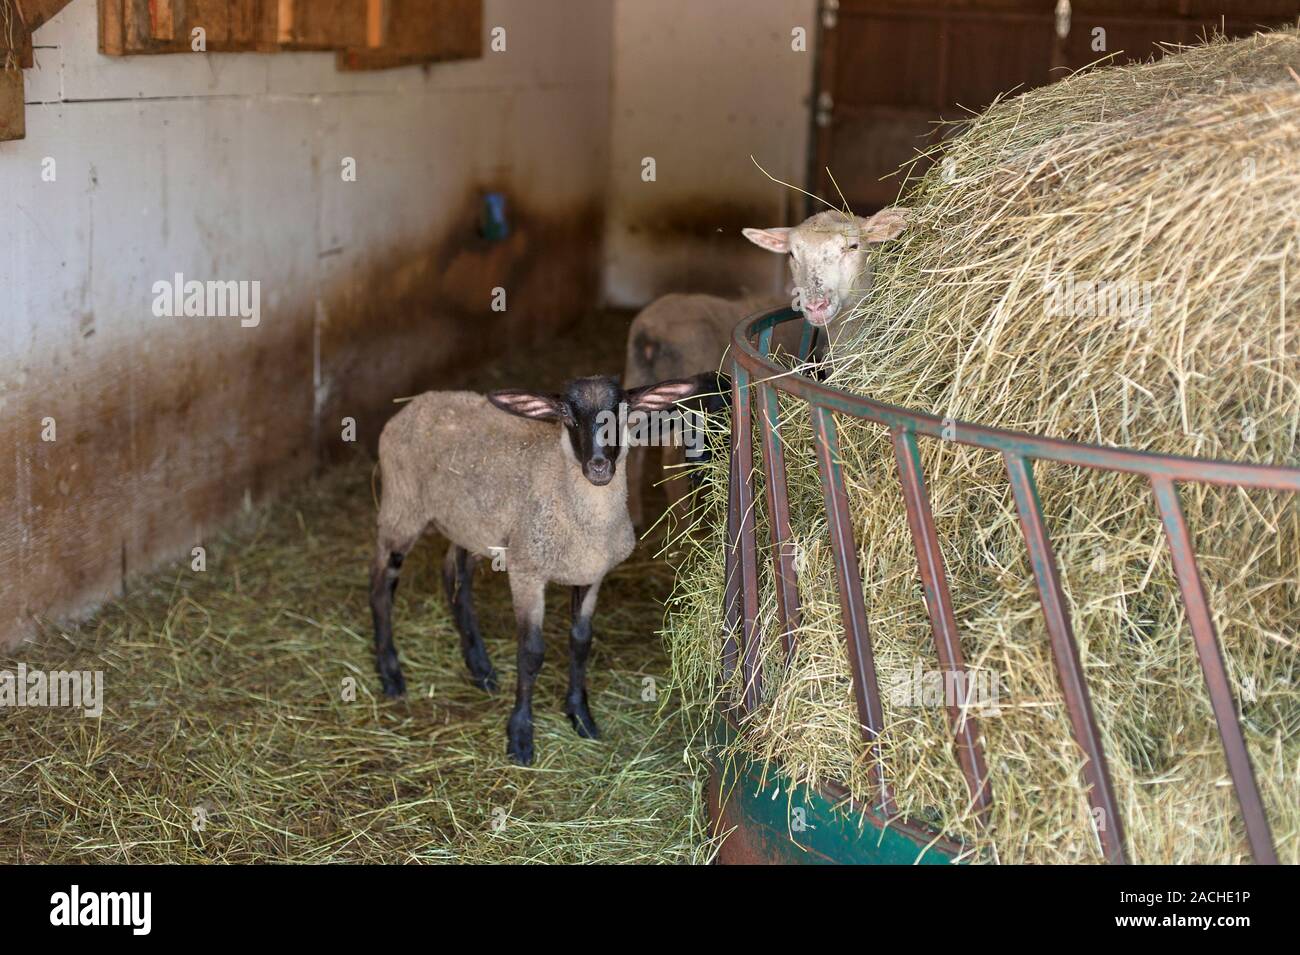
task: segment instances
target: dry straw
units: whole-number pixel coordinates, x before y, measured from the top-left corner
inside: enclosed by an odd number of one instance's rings
[[[662,564],[637,555],[606,582],[589,680],[592,705],[605,737],[600,743],[578,739],[562,713],[569,599],[556,588],[547,606],[548,657],[536,698],[538,764],[523,770],[505,757],[505,729],[514,674],[514,624],[505,574],[479,573],[476,590],[485,638],[507,689],[491,697],[469,684],[441,587],[439,543],[429,540],[411,554],[398,596],[398,638],[410,690],[404,702],[385,701],[374,675],[364,579],[373,533],[368,461],[339,470],[256,517],[246,532],[210,543],[204,574],[184,565],[134,584],[131,593],[76,629],[49,627],[40,640],[0,659],[0,669],[104,670],[104,713],[99,720],[77,710],[21,708],[0,710],[0,862],[684,862],[707,859],[694,772],[685,759],[687,741],[669,704],[668,661],[652,631],[671,576]],[[355,681],[355,701],[344,698],[347,679]]]
[[[480,567],[474,586],[480,622],[505,689],[491,697],[469,684],[439,577],[444,543],[429,535],[405,563],[395,616],[409,696],[401,702],[383,699],[374,673],[366,578],[376,526],[369,459],[337,469],[273,506],[250,514],[247,528],[209,542],[205,573],[193,573],[188,560],[130,585],[130,593],[78,627],[47,626],[39,640],[0,658],[0,669],[105,670],[103,719],[85,718],[79,710],[0,709],[0,862],[707,862],[712,848],[703,831],[698,772],[674,702],[666,652],[654,634],[671,581],[670,568],[640,550],[604,581],[588,687],[603,740],[579,740],[562,713],[570,600],[562,588],[550,588],[546,620],[547,657],[535,699],[538,762],[526,770],[507,761],[504,738],[515,668],[514,618],[506,575]],[[622,349],[606,314],[594,313],[569,335],[584,348],[514,353],[501,362],[459,373],[474,387],[554,387],[589,361],[616,367]],[[344,679],[355,680],[355,701],[344,699]]]
[[[1300,68],[1300,35],[1290,30],[1234,41],[1216,40],[1149,64],[1092,70],[999,103],[967,124],[908,194],[915,222],[903,240],[882,253],[857,334],[834,355],[831,384],[885,401],[959,419],[1109,445],[1245,461],[1300,465],[1300,86],[1287,68]],[[998,714],[980,714],[996,804],[987,830],[974,824],[943,708],[897,694],[917,668],[937,669],[890,445],[875,425],[841,417],[843,456],[888,727],[881,752],[903,811],[964,842],[971,859],[1000,862],[1101,860],[1031,575],[1001,461],[989,453],[926,441],[923,456],[967,662],[998,686]],[[1040,464],[1038,482],[1124,819],[1130,857],[1142,862],[1240,862],[1250,855],[1149,489],[1139,480]],[[1287,496],[1187,486],[1182,495],[1281,859],[1300,862],[1300,518]],[[748,723],[743,746],[804,782],[838,779],[866,798],[869,771],[857,734],[826,526],[804,409],[790,404],[783,415],[804,614],[794,665],[783,675],[768,661],[768,699]],[[708,475],[710,491],[670,609],[668,635],[697,715],[705,717],[719,678],[724,457]],[[767,647],[778,645],[769,578],[761,608]]]

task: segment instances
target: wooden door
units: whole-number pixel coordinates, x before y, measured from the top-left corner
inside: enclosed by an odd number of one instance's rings
[[[838,205],[840,196],[826,171],[827,166],[855,212],[871,212],[895,200],[902,181],[896,170],[947,131],[935,121],[956,119],[987,107],[996,96],[1044,84],[1113,53],[1115,62],[1141,60],[1162,54],[1160,43],[1191,43],[1215,29],[1240,37],[1260,27],[1293,22],[1300,13],[1299,0],[964,0],[821,0],[810,180],[815,193]]]

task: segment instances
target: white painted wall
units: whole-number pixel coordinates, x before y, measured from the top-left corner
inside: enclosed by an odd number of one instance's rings
[[[27,139],[0,145],[0,488],[0,643],[27,628],[33,615],[60,615],[92,604],[120,588],[122,572],[143,569],[168,553],[183,553],[249,496],[262,498],[312,466],[312,432],[335,433],[348,370],[391,362],[391,388],[402,388],[421,365],[421,353],[452,353],[448,338],[478,331],[450,325],[447,315],[370,316],[376,346],[369,352],[339,330],[338,302],[401,301],[405,289],[442,265],[432,252],[463,219],[467,200],[479,185],[507,184],[540,220],[597,214],[607,177],[611,14],[607,0],[564,0],[565,16],[534,0],[485,0],[484,27],[505,26],[508,50],[471,61],[372,73],[339,73],[329,53],[207,54],[109,58],[98,55],[95,0],[76,0],[35,35],[38,68],[27,72]],[[234,319],[158,319],[151,314],[152,284],[179,271],[190,278],[259,280],[263,323],[247,330]],[[360,181],[345,184],[338,173],[344,155],[357,159]],[[58,442],[39,442],[41,417],[56,416]],[[58,163],[55,183],[40,178],[46,156]],[[387,276],[382,288],[357,288],[376,273]]]
[[[331,53],[205,54],[109,58],[98,55],[95,0],[76,0],[35,35],[37,68],[27,72],[27,139],[0,145],[0,489],[0,644],[29,629],[34,616],[61,617],[94,605],[164,557],[183,553],[229,519],[244,499],[270,496],[337,451],[340,416],[356,413],[371,442],[393,395],[431,385],[438,363],[548,327],[565,295],[592,304],[600,268],[609,301],[636,306],[670,289],[779,290],[784,264],[741,240],[739,225],[790,222],[801,200],[762,177],[750,153],[782,179],[804,181],[815,0],[485,0],[484,27],[505,26],[508,50],[474,61],[372,73],[338,73]],[[188,278],[260,281],[263,322],[254,330],[235,319],[160,319],[151,315],[152,285],[179,272]],[[491,250],[464,243],[468,202],[483,187],[509,189],[525,227]],[[485,306],[494,282],[512,283],[509,316],[493,317]],[[345,184],[338,173],[343,156],[356,158],[360,181]],[[56,418],[58,442],[40,442],[41,419]],[[794,27],[808,30],[808,53],[790,49]],[[656,157],[657,182],[640,180],[644,156]],[[40,177],[46,157],[58,164],[54,183]]]
[[[815,0],[614,0],[612,139],[605,254],[605,291],[612,304],[640,306],[659,294],[688,288],[781,291],[784,281],[782,260],[752,247],[738,234],[739,224],[763,226],[786,224],[802,210],[802,198],[769,181],[751,162],[751,155],[776,177],[803,186],[805,177],[815,42]],[[641,176],[643,157],[656,159],[657,182],[643,182]],[[805,28],[807,51],[792,51],[792,29]],[[765,221],[745,221],[751,214]]]
[[[560,212],[599,194],[607,165],[609,19],[604,0],[568,1],[582,12],[562,22],[531,0],[486,0],[484,26],[506,26],[509,50],[474,61],[369,73],[339,73],[328,53],[220,54],[108,58],[97,54],[94,0],[76,0],[36,34],[37,69],[27,72],[27,140],[0,145],[0,192],[13,214],[0,223],[0,345],[38,351],[75,347],[83,325],[59,320],[68,308],[94,309],[97,335],[141,335],[139,306],[162,265],[206,275],[215,260],[225,275],[261,275],[272,296],[296,293],[307,279],[322,280],[373,245],[423,240],[461,198],[468,183],[504,177],[531,185],[530,199]],[[341,183],[338,160],[346,154],[359,162],[359,183]],[[41,182],[41,160],[49,155],[58,162],[58,182]],[[319,252],[341,249],[341,254],[318,261]]]

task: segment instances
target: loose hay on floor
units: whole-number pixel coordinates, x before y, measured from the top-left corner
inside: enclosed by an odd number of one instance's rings
[[[1294,30],[1196,48],[1153,64],[1092,71],[996,105],[971,123],[907,197],[915,221],[903,238],[882,252],[858,337],[836,352],[830,384],[899,405],[980,423],[1138,449],[1300,465],[1300,80],[1300,38]],[[937,669],[890,445],[878,427],[841,417],[841,445],[887,724],[881,752],[903,813],[935,824],[984,861],[1098,861],[1100,855],[1031,574],[999,456],[925,440],[923,460],[969,666],[998,680],[1000,715],[981,715],[995,804],[990,828],[975,825],[942,706],[914,705],[891,692],[917,665]],[[1039,464],[1038,481],[1133,857],[1142,862],[1238,862],[1250,856],[1150,491],[1140,480]],[[1285,862],[1300,859],[1300,511],[1288,496],[1186,487],[1182,493],[1276,843]],[[805,410],[788,402],[782,412],[804,616],[796,659],[784,675],[768,660],[769,699],[748,724],[743,745],[804,781],[839,780],[869,799],[869,769],[857,731],[824,514]],[[710,473],[711,505],[675,593],[669,630],[677,672],[704,713],[718,680],[725,458]],[[760,610],[768,647],[778,646],[769,578]],[[767,533],[759,482],[760,545]]]
[[[206,573],[191,572],[188,562],[147,580],[81,628],[51,629],[0,666],[105,671],[105,706],[100,720],[66,710],[12,709],[0,714],[0,859],[9,862],[403,862],[689,862],[708,858],[700,830],[699,796],[680,721],[667,705],[668,661],[655,629],[671,572],[640,550],[603,588],[590,673],[592,707],[605,737],[600,743],[579,740],[560,710],[567,672],[568,594],[551,593],[546,627],[548,658],[536,690],[537,764],[525,770],[506,761],[504,733],[514,676],[514,626],[505,577],[481,569],[476,582],[485,639],[506,689],[491,698],[469,684],[441,589],[439,543],[428,539],[412,553],[397,596],[397,637],[410,687],[406,702],[384,701],[373,670],[366,579],[373,525],[369,463],[358,461],[259,515],[251,533],[210,545]],[[355,681],[355,703],[342,698],[348,679]]]
[[[658,633],[672,571],[644,545],[602,587],[589,674],[591,704],[604,739],[579,740],[561,711],[567,668],[568,593],[550,588],[546,624],[547,656],[535,697],[537,762],[526,770],[507,762],[504,731],[513,697],[516,640],[506,577],[480,566],[474,585],[485,639],[504,688],[491,698],[468,683],[439,572],[445,544],[431,534],[418,544],[405,565],[395,609],[396,637],[408,682],[406,701],[384,700],[374,671],[366,579],[374,544],[372,464],[359,458],[249,518],[245,530],[208,543],[206,572],[193,573],[187,560],[131,585],[131,593],[77,627],[46,626],[39,640],[0,659],[0,668],[105,670],[105,706],[100,720],[63,710],[0,710],[0,862],[700,862],[709,860],[697,771],[671,692],[668,657]],[[516,355],[445,381],[444,387],[556,387],[568,375],[619,369],[621,342],[609,329],[631,317],[595,313],[565,335],[570,347]],[[344,700],[344,680],[355,680],[355,702]]]

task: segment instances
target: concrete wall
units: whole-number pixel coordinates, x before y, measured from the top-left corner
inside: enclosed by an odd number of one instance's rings
[[[71,616],[122,590],[131,574],[189,550],[249,502],[260,501],[333,458],[373,443],[396,397],[437,385],[440,370],[515,342],[536,345],[604,293],[613,304],[639,305],[669,290],[780,290],[784,262],[744,243],[739,228],[795,221],[803,200],[764,178],[749,156],[789,182],[803,183],[813,65],[814,0],[485,0],[484,27],[505,26],[508,49],[477,61],[372,73],[338,73],[331,54],[217,54],[108,58],[98,55],[94,0],[76,0],[36,35],[38,68],[27,72],[27,140],[0,145],[0,486],[0,623],[0,643],[28,633],[34,618]],[[246,329],[237,318],[155,317],[153,284],[179,273],[187,279],[260,282],[261,323]],[[508,193],[515,230],[503,243],[485,242],[475,232],[478,196],[488,188]],[[357,419],[357,443],[341,441],[342,418]],[[489,309],[497,285],[508,290],[505,314]],[[791,50],[792,28],[807,29],[807,52]],[[356,159],[358,181],[342,181],[343,157]],[[656,182],[641,179],[645,156],[656,159]],[[54,419],[55,441],[42,440],[45,419]]]
[[[0,643],[29,632],[34,617],[71,615],[122,589],[129,575],[192,547],[249,501],[272,494],[332,457],[373,441],[397,397],[436,384],[439,370],[510,340],[535,340],[596,299],[608,153],[611,10],[606,0],[565,0],[565,15],[532,0],[486,0],[483,24],[507,27],[507,50],[476,61],[369,74],[337,73],[332,54],[175,55],[114,59],[98,56],[94,0],[77,0],[36,34],[38,69],[27,72],[27,139],[0,145],[0,484],[0,592]],[[260,281],[261,322],[249,329],[236,318],[155,318],[153,284],[177,273],[189,279]],[[492,244],[475,235],[477,196],[484,187],[506,190],[517,229],[507,241]],[[345,415],[358,420],[357,446],[340,440]],[[507,313],[488,308],[494,286],[507,288]],[[342,158],[356,158],[358,182],[341,180]],[[42,181],[45,158],[55,161],[56,181]],[[55,441],[41,440],[46,418],[55,422]]]
[[[783,260],[750,245],[738,234],[741,227],[788,224],[801,218],[803,198],[769,181],[751,162],[751,155],[778,179],[804,185],[813,74],[816,11],[814,0],[614,0],[612,145],[606,227],[605,292],[611,303],[636,307],[667,291],[781,291],[784,281]],[[806,52],[792,51],[792,29],[806,30]],[[656,182],[642,180],[642,159],[656,159]]]

